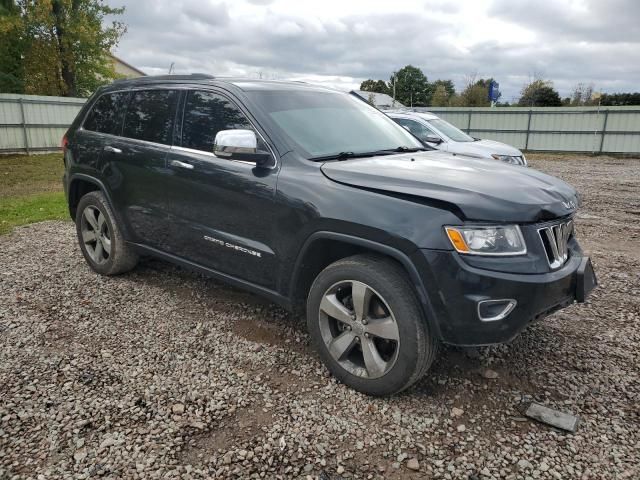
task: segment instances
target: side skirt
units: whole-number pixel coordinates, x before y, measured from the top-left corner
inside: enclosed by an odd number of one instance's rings
[[[285,297],[277,292],[238,278],[203,266],[182,258],[142,244],[127,242],[136,249],[139,254],[152,256],[178,265],[186,269],[194,271],[221,281],[230,285],[250,292],[261,296],[275,303],[289,311],[292,311],[292,303],[289,298]]]

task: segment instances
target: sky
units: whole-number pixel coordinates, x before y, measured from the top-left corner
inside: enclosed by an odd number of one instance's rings
[[[114,54],[149,74],[166,74],[172,63],[174,73],[202,72],[216,75],[306,81],[348,90],[358,87],[361,81],[368,78],[389,80],[391,73],[410,63],[421,68],[430,80],[451,79],[460,90],[469,77],[494,78],[500,83],[503,101],[517,100],[522,86],[535,76],[551,80],[562,96],[568,96],[578,82],[593,84],[597,92],[640,91],[640,0],[322,0],[106,0],[110,6],[126,6],[122,19],[129,27]]]

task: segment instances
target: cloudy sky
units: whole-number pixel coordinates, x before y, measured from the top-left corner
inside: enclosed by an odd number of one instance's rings
[[[409,63],[421,67],[430,80],[451,78],[459,89],[467,76],[494,77],[500,82],[504,100],[516,99],[523,84],[534,74],[552,80],[564,97],[577,82],[593,83],[598,91],[640,91],[640,0],[290,0],[107,0],[111,6],[127,6],[123,19],[129,28],[115,54],[150,74],[166,73],[173,62],[177,73],[197,72],[267,78],[304,80],[346,89],[356,88],[362,80],[369,78],[389,80],[390,73]]]

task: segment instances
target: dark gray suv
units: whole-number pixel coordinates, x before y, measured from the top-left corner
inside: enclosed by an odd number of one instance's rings
[[[311,339],[330,371],[343,382],[370,395],[392,394],[411,386],[429,369],[441,342],[456,345],[484,345],[510,341],[530,323],[586,297],[596,282],[589,260],[582,252],[575,237],[574,216],[579,200],[574,189],[560,180],[531,169],[514,168],[492,160],[460,162],[446,153],[428,150],[415,137],[379,111],[348,94],[300,83],[223,79],[196,74],[117,81],[93,94],[64,137],[65,185],[71,217],[76,221],[79,244],[90,267],[101,274],[114,275],[135,267],[139,254],[156,256],[260,294],[289,309],[304,307]]]

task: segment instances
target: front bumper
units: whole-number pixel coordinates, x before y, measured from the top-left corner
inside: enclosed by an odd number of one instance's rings
[[[422,254],[432,273],[424,282],[441,339],[446,343],[462,346],[478,346],[509,342],[529,324],[577,301],[583,302],[597,283],[589,258],[574,252],[562,268],[552,272],[537,274],[505,273],[477,268],[469,265],[457,253],[448,251],[422,250]],[[515,299],[516,306],[503,318],[488,321],[480,318],[478,304],[484,300]]]

